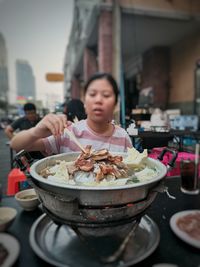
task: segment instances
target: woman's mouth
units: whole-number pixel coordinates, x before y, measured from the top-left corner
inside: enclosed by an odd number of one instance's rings
[[[94,114],[97,115],[101,115],[103,112],[103,110],[99,108],[97,108],[93,110]]]

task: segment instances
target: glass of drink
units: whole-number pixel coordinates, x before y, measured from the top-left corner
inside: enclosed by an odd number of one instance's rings
[[[182,160],[181,163],[180,167],[181,175],[181,190],[183,193],[192,194],[197,194],[199,193],[198,176],[198,164],[194,163],[196,162],[192,160],[187,159],[189,160]]]

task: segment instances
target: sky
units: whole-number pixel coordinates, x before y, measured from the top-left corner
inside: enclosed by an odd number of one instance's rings
[[[16,72],[15,65],[16,59],[26,60],[31,65],[35,78],[37,99],[42,99],[45,105],[48,95],[51,95],[55,100],[58,96],[59,101],[64,101],[63,82],[48,82],[45,78],[46,73],[53,72],[63,72],[63,68],[65,53],[72,25],[73,15],[73,0],[0,0],[0,31],[3,35],[6,43],[8,56],[9,81],[10,95],[10,101],[13,102],[16,95]]]

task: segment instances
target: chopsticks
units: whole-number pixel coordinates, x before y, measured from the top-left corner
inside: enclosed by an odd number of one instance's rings
[[[82,152],[86,154],[86,152],[84,148],[81,143],[80,143],[72,132],[67,128],[65,128],[64,131],[64,133],[67,133],[71,140],[73,140],[81,150]]]

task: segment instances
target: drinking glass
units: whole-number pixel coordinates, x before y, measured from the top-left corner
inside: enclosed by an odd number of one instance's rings
[[[196,162],[192,160],[187,159],[189,160],[181,160],[180,170],[181,174],[181,190],[183,193],[192,194],[197,194],[199,193],[199,189],[198,178],[199,178],[198,171],[198,164],[194,163]]]

